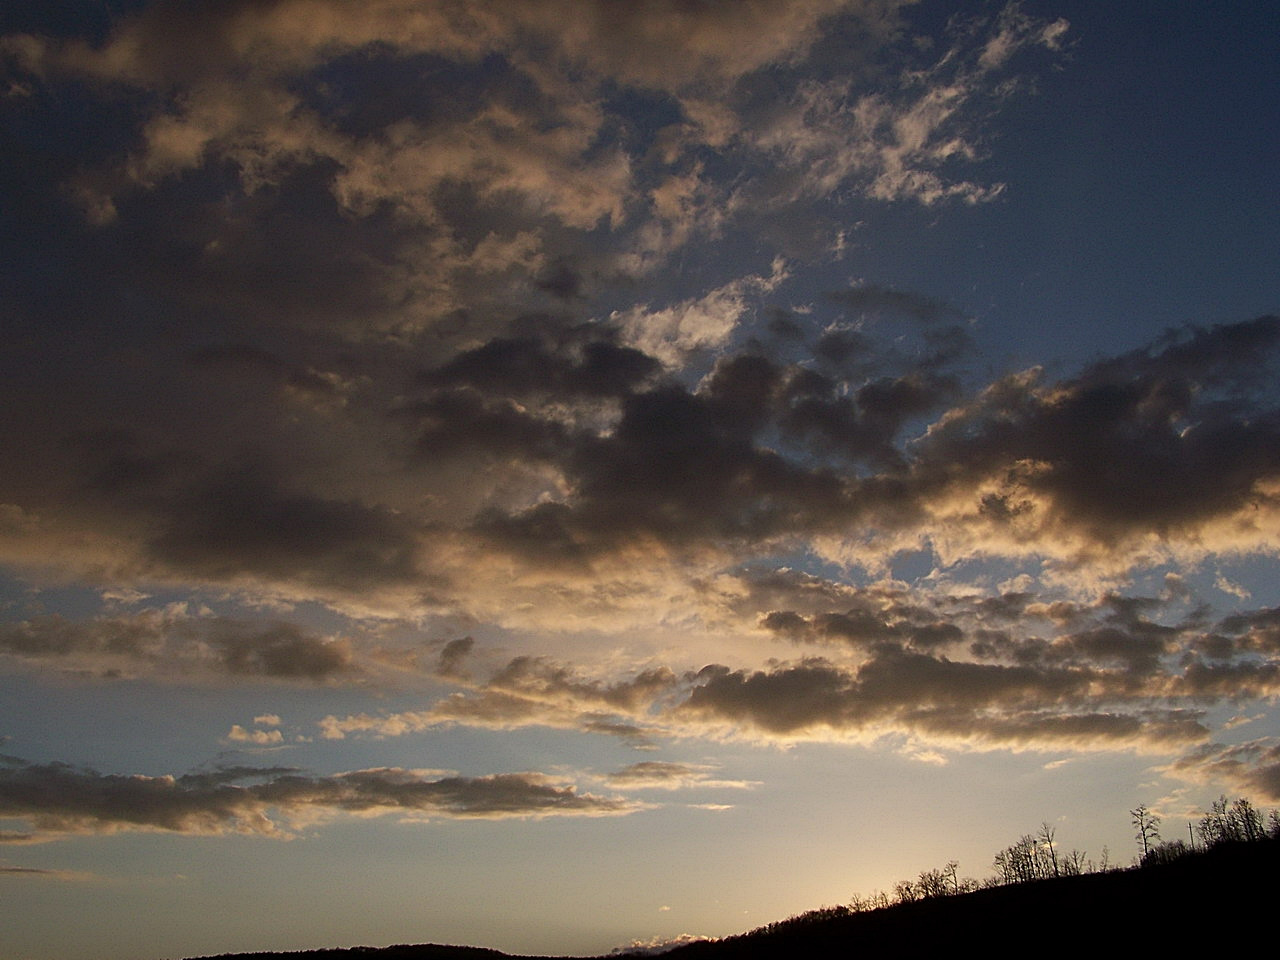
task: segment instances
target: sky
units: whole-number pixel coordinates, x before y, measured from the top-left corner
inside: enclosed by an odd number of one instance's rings
[[[1221,793],[1280,805],[1280,176],[1280,65],[1274,4],[805,0],[366,0],[64,0],[0,8],[0,903],[0,953],[30,960],[105,960],[413,942],[467,943],[518,953],[591,954],[639,941],[729,934],[878,889],[956,858],[963,876],[988,877],[994,853],[1045,822],[1094,862],[1128,863],[1136,851],[1127,811],[1145,802],[1174,839]]]

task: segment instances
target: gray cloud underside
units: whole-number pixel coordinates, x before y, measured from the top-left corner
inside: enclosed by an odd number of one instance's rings
[[[481,818],[485,819],[623,815],[639,809],[638,804],[619,798],[580,793],[571,785],[534,772],[433,779],[399,768],[380,768],[314,777],[284,768],[239,768],[171,777],[109,775],[61,764],[31,764],[10,761],[0,768],[0,818],[24,821],[41,834],[110,833],[124,831],[164,831],[197,835],[236,833],[288,836],[290,823],[302,823],[341,815],[378,816],[390,814],[438,818]]]

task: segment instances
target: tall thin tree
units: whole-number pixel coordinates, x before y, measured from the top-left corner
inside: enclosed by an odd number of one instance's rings
[[[1132,825],[1136,828],[1135,839],[1141,844],[1143,860],[1147,857],[1153,845],[1159,842],[1158,826],[1160,822],[1160,818],[1151,812],[1145,804],[1141,804],[1130,812]]]

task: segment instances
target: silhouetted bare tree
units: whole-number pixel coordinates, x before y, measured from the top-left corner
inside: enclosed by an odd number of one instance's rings
[[[1047,857],[1048,865],[1051,869],[1051,876],[1060,876],[1059,864],[1055,846],[1055,828],[1051,827],[1049,823],[1044,822],[1040,832],[1037,836],[1038,851],[1042,859]]]
[[[1130,811],[1131,821],[1136,830],[1135,837],[1142,849],[1142,858],[1144,861],[1150,852],[1152,846],[1160,840],[1158,829],[1160,818],[1151,812],[1143,803],[1134,809]]]
[[[1264,838],[1265,834],[1262,817],[1260,813],[1247,798],[1239,798],[1232,803],[1232,820],[1241,840],[1248,842],[1254,842]]]
[[[1074,848],[1061,860],[1062,875],[1073,876],[1078,876],[1088,872],[1089,863],[1086,857],[1085,851]]]
[[[1261,814],[1248,798],[1239,798],[1233,801],[1223,795],[1211,803],[1211,809],[1200,819],[1197,830],[1202,843],[1207,847],[1233,842],[1253,842],[1265,838],[1268,834]]]
[[[1206,847],[1210,847],[1232,840],[1229,811],[1229,803],[1228,798],[1224,795],[1212,802],[1210,809],[1200,820],[1197,826],[1197,830],[1202,844]]]
[[[1141,861],[1142,866],[1151,866],[1170,863],[1195,853],[1186,842],[1180,840],[1161,842],[1152,845]]]

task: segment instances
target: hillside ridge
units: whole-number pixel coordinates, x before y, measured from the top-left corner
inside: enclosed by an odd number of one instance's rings
[[[679,945],[661,954],[672,960],[739,960],[743,958],[864,956],[914,957],[954,948],[1031,950],[1036,957],[1078,956],[1083,951],[1113,955],[1134,951],[1146,956],[1165,949],[1182,956],[1195,944],[1228,949],[1253,941],[1259,931],[1252,923],[1271,916],[1280,868],[1280,840],[1255,843],[1225,844],[1166,863],[996,886],[955,895],[899,903],[873,910],[839,914],[839,909],[824,908],[739,935]],[[489,948],[428,944],[229,954],[188,960],[549,960],[540,956],[506,954]],[[614,951],[610,960],[651,955],[652,951]]]

